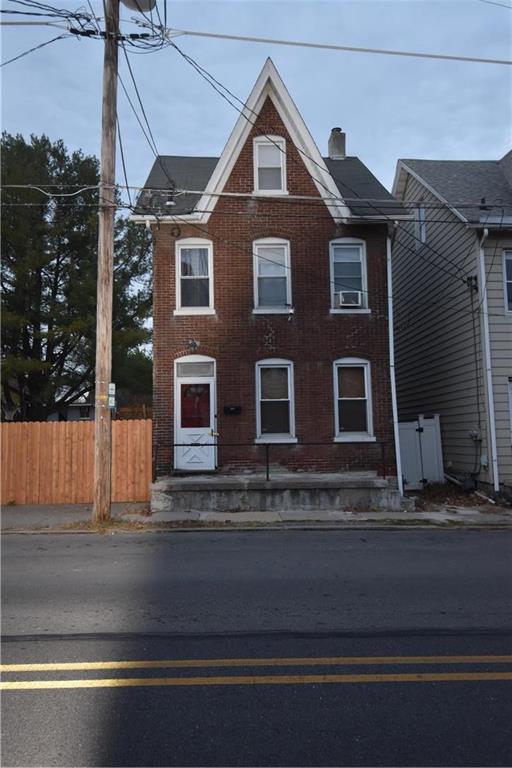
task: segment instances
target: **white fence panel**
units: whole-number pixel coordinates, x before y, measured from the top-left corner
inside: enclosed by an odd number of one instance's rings
[[[444,482],[444,473],[439,415],[426,415],[421,414],[416,421],[399,423],[401,461],[404,484],[404,490],[421,490],[427,483]]]

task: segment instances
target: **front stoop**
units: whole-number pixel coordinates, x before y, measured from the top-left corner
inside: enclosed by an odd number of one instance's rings
[[[191,513],[220,512],[243,513],[244,519],[249,520],[247,513],[282,512],[304,513],[316,511],[398,511],[402,509],[402,498],[397,490],[395,478],[388,479],[382,478],[371,472],[349,473],[297,473],[277,472],[267,481],[264,475],[256,474],[234,475],[195,475],[162,477],[152,485],[151,510],[153,514],[171,513],[174,520],[189,519]]]

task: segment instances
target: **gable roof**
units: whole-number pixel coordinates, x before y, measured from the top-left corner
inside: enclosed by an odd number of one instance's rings
[[[328,209],[334,220],[341,221],[359,215],[373,217],[382,216],[381,209],[375,210],[375,206],[360,208],[345,203],[344,196],[348,193],[353,197],[376,197],[389,207],[389,212],[398,215],[407,215],[406,211],[400,206],[361,162],[356,157],[340,161],[327,160],[323,158],[271,59],[267,58],[220,157],[216,158],[166,156],[158,157],[138,200],[134,218],[146,215],[153,219],[151,212],[143,209],[155,205],[160,208],[159,217],[193,216],[194,220],[206,223],[214,208],[241,150],[245,144],[254,122],[254,118],[260,111],[266,99],[270,98],[301,157],[320,195],[328,204]],[[152,195],[151,189],[172,189],[171,180],[177,189],[191,189],[201,191],[201,195],[178,195],[173,206],[165,204],[170,199]]]
[[[405,173],[410,172],[427,186],[461,218],[473,225],[498,224],[512,224],[512,150],[499,161],[474,161],[403,159],[399,161],[393,191],[399,199],[403,198],[405,186]]]
[[[171,180],[176,188],[204,192],[220,158],[209,157],[161,156],[155,162],[137,202],[136,214],[143,215],[145,211],[157,209],[161,216],[172,215],[181,216],[191,214],[201,199],[202,194],[179,194],[172,198],[165,190],[172,189]],[[351,215],[374,217],[382,213],[388,216],[404,216],[407,212],[384,187],[362,162],[356,157],[351,156],[341,160],[322,158],[335,183],[339,195],[345,200]],[[371,199],[371,202],[356,202],[358,197]],[[171,198],[176,203],[172,206],[165,205]]]

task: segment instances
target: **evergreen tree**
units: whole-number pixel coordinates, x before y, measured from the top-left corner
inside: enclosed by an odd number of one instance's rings
[[[22,136],[2,133],[2,185],[39,185],[46,191],[70,193],[85,187],[93,187],[69,197],[50,197],[34,189],[5,188],[2,203],[2,400],[3,411],[23,420],[45,420],[49,414],[75,401],[94,387],[98,205],[99,161],[78,151],[68,152],[62,141],[52,142],[45,136],[32,136],[29,144]],[[125,218],[117,217],[115,235],[113,325],[113,349],[114,369],[122,367],[127,355],[149,339],[149,332],[145,324],[151,310],[151,247],[148,232]]]

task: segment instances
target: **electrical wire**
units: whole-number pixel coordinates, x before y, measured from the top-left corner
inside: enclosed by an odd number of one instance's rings
[[[512,10],[512,6],[504,3],[498,2],[495,1],[497,0],[477,0],[480,2],[496,6],[505,8],[509,10]]]
[[[252,36],[234,35],[219,33],[212,33],[178,29],[171,29],[165,30],[169,38],[182,35],[235,41],[261,43],[269,45],[279,45],[356,53],[377,54],[381,55],[418,58],[471,63],[502,65],[512,66],[512,60],[504,59],[494,59],[478,57],[453,55],[399,50],[360,47],[331,44],[313,43],[305,41],[299,41],[265,38]]]
[[[190,56],[182,51],[175,43],[171,42],[172,47],[197,71],[200,76],[208,82],[221,97],[247,121],[253,127],[260,114],[257,113],[200,65]],[[331,172],[326,168],[325,163],[321,165],[306,152],[292,142],[296,150],[316,165],[323,171],[328,173],[339,189],[339,183],[357,197],[357,193],[346,182],[339,179]],[[281,145],[274,141],[272,137],[265,134],[261,134],[275,145],[278,150],[287,157],[295,161],[295,158],[283,149]],[[370,206],[382,217],[390,222],[394,222],[393,217],[386,214],[376,206]],[[428,244],[424,244],[428,250],[435,254],[444,261],[451,261],[444,255],[440,254]],[[244,107],[241,109],[234,104],[218,89],[222,89]],[[320,180],[311,175],[313,179],[332,195],[332,191]],[[245,110],[252,112],[255,116],[254,122],[246,115]],[[457,272],[461,271],[459,265],[452,263]],[[421,242],[419,238],[413,232],[412,236],[416,241]],[[464,282],[468,276],[460,277],[457,274],[457,278]],[[340,196],[340,200],[343,205],[344,198]]]
[[[130,208],[132,206],[132,201],[129,184],[128,183],[127,173],[123,146],[120,125],[118,116],[116,116],[116,119],[118,136],[123,173],[126,185],[126,189],[129,201]]]
[[[75,184],[28,182],[24,184],[3,184],[1,188],[27,188],[25,189],[58,187],[67,188],[77,188],[83,185]],[[277,200],[286,203],[290,201],[298,200],[306,202],[314,202],[316,207],[320,203],[328,205],[325,198],[321,198],[316,196],[298,195],[291,194]],[[212,192],[208,194],[215,197],[254,199],[261,200],[261,197],[251,192],[244,193],[238,192]],[[443,210],[447,207],[445,203],[430,201],[406,201],[409,208],[420,207],[427,209],[439,209]],[[116,184],[118,188],[149,192],[169,192],[169,187],[153,186],[122,185]],[[466,201],[453,202],[449,203],[452,207],[481,208],[482,202]],[[345,202],[369,202],[378,204],[383,199],[359,197],[344,197]],[[174,195],[189,194],[203,195],[205,190],[181,188],[175,188]],[[503,200],[495,203],[485,203],[485,208],[498,208],[502,211],[503,205]]]
[[[4,62],[0,63],[0,68],[12,63],[28,55],[33,52],[46,46],[52,43],[71,36],[66,33],[57,36],[47,41],[33,47]]]

